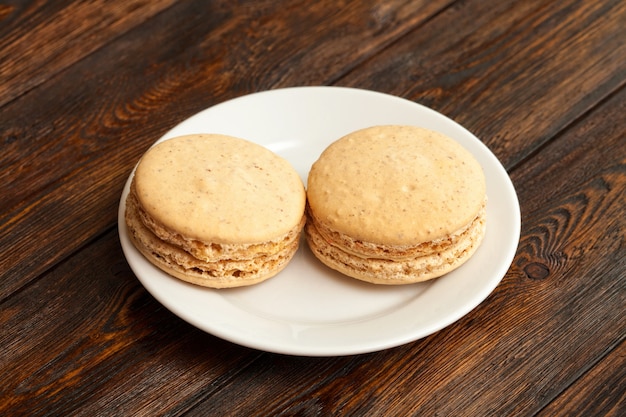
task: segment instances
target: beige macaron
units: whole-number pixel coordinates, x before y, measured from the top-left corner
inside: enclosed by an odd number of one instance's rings
[[[349,134],[329,145],[313,165],[309,174],[307,188],[307,223],[305,233],[309,247],[317,258],[331,268],[351,277],[378,284],[408,284],[439,277],[459,267],[471,257],[484,238],[486,222],[486,184],[482,168],[471,153],[454,140],[438,132],[414,126],[387,125],[370,127]]]
[[[146,152],[136,167],[126,204],[125,218],[131,240],[140,252],[153,264],[175,277],[202,286],[217,288],[235,287],[254,284],[274,276],[286,266],[296,252],[305,219],[304,214],[306,197],[303,184],[298,174],[287,161],[262,146],[243,139],[217,134],[198,134],[173,138],[159,143]]]

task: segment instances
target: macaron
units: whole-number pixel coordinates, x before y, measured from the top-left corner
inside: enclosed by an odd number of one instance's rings
[[[456,141],[441,133],[416,126],[386,125],[358,130],[339,139],[326,148],[310,169],[307,184],[307,220],[305,234],[308,245],[315,256],[327,266],[350,277],[377,284],[408,284],[440,277],[459,267],[473,255],[481,243],[486,229],[486,184],[482,167],[472,154]]]
[[[216,134],[197,134],[177,137],[159,143],[147,151],[136,166],[126,203],[125,219],[131,240],[137,249],[154,265],[176,278],[205,287],[220,288],[237,287],[259,283],[275,275],[285,267],[298,249],[300,235],[305,222],[304,214],[306,198],[304,187],[299,175],[287,161],[262,146],[240,138]]]

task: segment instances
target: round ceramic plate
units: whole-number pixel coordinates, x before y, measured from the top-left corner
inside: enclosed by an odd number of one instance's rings
[[[481,164],[486,175],[488,200],[486,237],[474,256],[458,269],[440,278],[422,283],[400,286],[380,286],[351,279],[329,269],[316,260],[304,241],[290,264],[278,275],[258,285],[233,289],[214,290],[189,284],[165,274],[146,260],[130,242],[124,220],[125,200],[129,189],[130,177],[122,194],[119,210],[119,231],[122,248],[132,269],[145,288],[163,305],[182,319],[207,332],[240,345],[277,353],[314,356],[348,355],[375,351],[400,345],[429,335],[456,321],[482,302],[500,282],[512,262],[520,236],[520,209],[514,188],[505,170],[497,159],[481,141],[454,121],[428,108],[404,99],[372,91],[335,87],[298,87],[266,91],[234,99],[204,110],[178,125],[158,141],[189,133],[222,133],[247,139],[261,144],[290,161],[306,184],[307,174],[312,164],[329,144],[348,133],[368,126],[384,124],[409,124],[437,130],[455,139],[471,152]]]

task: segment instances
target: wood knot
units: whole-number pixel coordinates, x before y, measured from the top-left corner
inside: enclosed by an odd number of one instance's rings
[[[549,276],[550,270],[546,265],[536,262],[532,262],[524,267],[524,271],[529,278],[533,280],[542,280]]]

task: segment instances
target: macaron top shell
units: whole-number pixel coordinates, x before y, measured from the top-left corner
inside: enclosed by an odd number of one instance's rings
[[[481,167],[472,154],[452,139],[438,132],[413,126],[376,126],[360,130],[347,135],[330,145],[313,165],[309,174],[307,188],[308,203],[313,216],[330,228],[359,240],[399,246],[410,245],[443,238],[466,226],[475,219],[485,201],[486,187],[484,175]]]
[[[213,134],[199,134],[178,137],[161,142],[146,152],[137,166],[134,179],[137,197],[146,213],[165,228],[186,238],[207,242],[243,244],[263,242],[286,234],[301,222],[306,198],[303,184],[298,174],[287,161],[258,144],[230,136]]]

